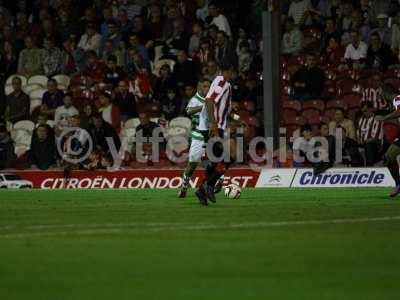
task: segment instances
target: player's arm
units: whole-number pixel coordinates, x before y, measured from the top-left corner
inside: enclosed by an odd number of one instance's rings
[[[188,107],[186,111],[189,117],[190,116],[191,116],[197,113],[199,113],[203,110],[203,106],[199,106],[195,107]]]
[[[395,119],[400,118],[400,110],[396,110],[391,113],[385,116],[376,116],[375,119],[379,121],[386,121]]]
[[[215,114],[214,109],[215,111],[214,104],[214,100],[211,98],[207,98],[205,103],[206,107],[207,116],[209,121],[211,134],[214,136],[218,136],[219,135],[218,131],[218,127],[217,123],[215,119]]]

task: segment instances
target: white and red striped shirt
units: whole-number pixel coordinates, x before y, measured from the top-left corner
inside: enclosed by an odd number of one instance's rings
[[[372,102],[374,109],[379,110],[386,110],[390,108],[389,104],[383,99],[382,94],[382,89],[380,88],[374,89],[376,88],[364,88],[362,91],[362,101],[365,101]]]
[[[212,99],[214,102],[214,107],[215,119],[218,125],[218,129],[226,129],[227,125],[227,118],[229,114],[231,104],[232,92],[231,84],[222,76],[217,76],[212,83],[209,91],[207,95],[206,99]]]
[[[357,137],[360,144],[363,144],[369,140],[373,139],[376,140],[382,140],[383,138],[383,131],[382,122],[376,120],[374,115],[373,115],[369,117],[367,117],[363,116],[359,119],[357,129]]]

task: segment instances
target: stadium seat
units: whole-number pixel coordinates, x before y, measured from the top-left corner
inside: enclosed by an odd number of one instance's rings
[[[159,120],[159,118],[153,117],[155,118],[151,118],[150,121],[158,124]]]
[[[176,126],[172,127],[167,128],[164,134],[164,137],[168,140],[173,139],[171,138],[183,137],[184,139],[188,139],[190,131],[183,127],[179,127]]]
[[[290,124],[283,127],[286,129],[286,135],[287,141],[288,143],[292,142],[289,140],[292,138],[296,138],[300,136],[300,126],[295,124]]]
[[[286,122],[286,120],[291,120],[297,117],[298,115],[298,111],[294,110],[290,108],[284,108],[282,112],[283,121],[287,124],[291,123],[290,122]]]
[[[255,111],[255,103],[253,101],[249,100],[244,100],[239,103],[239,105],[240,109],[248,111],[251,113],[254,113]]]
[[[158,62],[161,57],[162,57],[163,53],[162,51],[164,47],[164,45],[154,46],[154,50],[155,54],[154,52],[155,57],[154,58],[154,62]]]
[[[136,128],[140,123],[140,119],[138,118],[134,118],[127,120],[124,125],[124,128],[127,129],[132,128]]]
[[[332,99],[336,97],[336,87],[335,82],[331,80],[327,80],[325,83],[325,84],[322,97],[324,99]]]
[[[43,87],[41,85],[37,84],[28,84],[30,85],[26,85],[23,89],[26,94],[30,95],[31,92],[35,90],[43,89]]]
[[[315,109],[321,112],[324,111],[325,107],[325,105],[324,101],[320,100],[308,100],[303,103],[303,109]]]
[[[333,118],[335,113],[335,108],[331,108],[333,109],[326,109],[322,118],[323,119],[323,123],[324,121],[326,124],[329,119],[329,123]]]
[[[388,78],[384,80],[385,83],[393,85],[399,92],[400,90],[400,78]]]
[[[43,98],[43,94],[47,91],[46,90],[42,88],[40,89],[36,89],[30,92],[29,95],[31,99],[41,99]]]
[[[354,80],[350,79],[343,79],[336,82],[336,89],[339,96],[350,94],[354,93],[357,86],[357,84]]]
[[[14,124],[13,129],[14,130],[25,130],[29,132],[33,132],[35,125],[32,121],[28,120],[22,120],[24,121],[19,121]]]
[[[32,98],[30,101],[30,113],[32,114],[33,111],[38,107],[42,105],[42,99],[38,99]]]
[[[4,90],[5,95],[7,96],[13,92],[13,88],[12,85],[5,85]]]
[[[305,56],[302,54],[297,54],[299,55],[294,55],[289,58],[288,62],[288,66],[295,65],[301,66],[302,65],[305,63]]]
[[[17,75],[16,74],[9,76],[6,81],[6,85],[11,85],[12,83],[12,79],[15,77],[19,77],[21,80],[21,85],[23,86],[27,85],[27,81],[28,81],[26,77],[21,75]]]
[[[384,75],[385,78],[398,78],[400,77],[400,73],[397,67],[395,66],[390,66],[387,70]]]
[[[169,127],[180,127],[184,128],[188,130],[190,130],[192,125],[191,126],[191,121],[189,118],[183,117],[179,117],[172,119],[170,122]]]
[[[56,75],[52,77],[52,78],[56,80],[59,86],[62,86],[69,87],[70,83],[70,77],[66,75],[60,74],[58,75]]]
[[[283,108],[287,108],[298,111],[301,111],[302,107],[302,105],[300,101],[296,100],[290,100],[286,101],[283,101],[283,105],[282,106]]]
[[[399,124],[390,122],[385,122],[383,125],[383,127],[385,139],[389,144],[391,144],[398,138],[400,131],[400,129]]]
[[[29,85],[34,84],[38,84],[44,88],[47,86],[48,77],[44,75],[37,75],[30,77],[27,84]]]
[[[302,112],[302,115],[306,121],[310,124],[318,124],[321,122],[321,118],[320,111],[316,109],[312,108],[308,109],[307,109]]]
[[[342,100],[345,105],[348,109],[358,108],[360,107],[361,99],[361,95],[359,94],[355,94],[355,93],[353,94],[349,94],[342,96],[340,100]]]
[[[331,100],[326,103],[326,109],[337,108],[341,108],[345,110],[347,109],[344,102],[340,100]]]
[[[335,70],[331,69],[327,69],[326,71],[325,69],[325,77],[328,81],[329,80],[335,81],[337,78],[337,72]]]

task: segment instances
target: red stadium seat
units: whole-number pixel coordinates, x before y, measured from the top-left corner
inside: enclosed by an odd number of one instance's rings
[[[297,117],[298,115],[298,111],[296,110],[294,110],[290,108],[284,108],[282,112],[282,116],[284,120],[286,119],[291,120]],[[287,122],[285,123],[289,123],[291,122]]]
[[[303,111],[302,115],[309,124],[318,124],[321,122],[321,118],[320,111],[319,111],[315,109],[311,108]]]
[[[337,108],[341,108],[345,110],[348,108],[346,107],[344,102],[340,100],[331,100],[326,103],[326,109],[329,109],[333,108],[333,109]]]
[[[384,134],[385,138],[386,141],[391,144],[392,143],[399,137],[400,129],[399,124],[389,122],[385,122],[383,125]]]
[[[283,123],[286,127],[286,125],[294,125],[301,126],[305,124],[305,121],[303,117],[302,116],[298,116],[292,117],[294,116],[289,116],[285,117],[285,115],[283,119]]]
[[[255,103],[253,101],[249,100],[244,100],[239,103],[239,105],[240,109],[248,111],[252,113],[256,112],[255,111]]]
[[[385,83],[393,85],[399,92],[400,90],[400,78],[389,78],[384,80]]]
[[[299,55],[294,55],[289,58],[288,62],[288,66],[298,65],[300,66],[304,64],[305,62],[305,55],[301,54],[297,54]]]
[[[348,94],[343,96],[342,95],[341,99],[345,105],[348,109],[357,108],[361,107],[360,106],[361,100],[361,95],[359,94]]]
[[[302,107],[302,105],[300,101],[294,100],[290,100],[288,101],[283,101],[283,105],[282,106],[283,108],[287,108],[292,109],[297,111],[301,111]]]
[[[336,97],[336,87],[335,82],[331,80],[327,80],[325,83],[324,89],[322,97],[324,99],[332,99]]]
[[[339,96],[343,95],[350,94],[354,93],[358,86],[356,81],[351,79],[343,79],[337,82],[336,83],[336,89],[338,93]]]
[[[396,66],[390,66],[386,72],[385,71],[384,77],[387,78],[398,78],[400,77],[400,73]]]
[[[309,100],[303,103],[303,109],[315,109],[321,111],[321,112],[324,111],[325,107],[325,105],[324,101],[320,100]]]
[[[326,69],[325,72],[325,76],[327,80],[333,80],[333,81],[337,79],[337,72],[334,70],[330,68],[331,69]]]
[[[335,109],[333,108],[331,109],[329,109],[325,110],[323,118],[328,119],[331,121],[333,118],[335,113]]]

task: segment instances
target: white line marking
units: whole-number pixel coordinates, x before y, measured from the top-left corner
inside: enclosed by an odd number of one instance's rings
[[[243,229],[292,226],[301,225],[345,224],[354,223],[382,222],[387,221],[400,221],[400,216],[394,216],[390,217],[363,218],[349,219],[314,220],[294,221],[266,222],[249,223],[225,224],[216,225],[214,224],[196,224],[174,223],[134,223],[114,224],[110,223],[102,224],[71,224],[49,225],[37,225],[20,228],[23,229],[33,230],[38,229],[61,229],[66,228],[73,229],[70,231],[39,232],[10,233],[0,234],[0,238],[5,238],[7,239],[18,238],[43,237],[48,236],[83,235],[108,234],[117,234],[129,232],[141,232],[146,231],[151,232],[155,232],[167,230],[184,230],[193,231],[210,230],[233,229]],[[1,229],[10,228],[10,226],[0,228]],[[18,226],[14,226],[13,229],[19,228]]]

